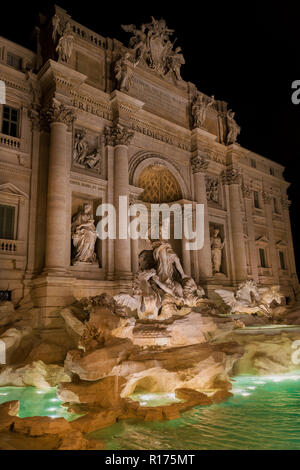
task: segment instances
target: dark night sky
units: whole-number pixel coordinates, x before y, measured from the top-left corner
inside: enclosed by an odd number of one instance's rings
[[[51,1],[30,1],[26,2],[6,2],[5,6],[1,5],[0,35],[26,46],[30,46],[30,35],[36,22],[37,14],[50,4],[56,3],[67,10],[75,20],[104,36],[114,37],[127,44],[128,35],[121,30],[120,25],[134,23],[139,25],[150,20],[150,16],[165,18],[168,26],[176,31],[177,44],[181,46],[186,60],[182,73],[184,79],[195,83],[200,90],[219,99],[227,101],[232,109],[236,111],[236,118],[242,129],[239,141],[241,145],[276,161],[286,166],[285,178],[292,184],[289,190],[289,196],[292,201],[291,216],[298,268],[300,272],[300,245],[299,241],[300,219],[297,213],[300,208],[300,180],[298,175],[300,148],[299,129],[300,119],[300,106],[293,105],[291,101],[291,83],[300,77],[300,9],[296,9],[296,2],[253,2],[241,1],[236,4],[232,2],[182,2],[180,7],[174,2],[152,1],[140,2],[140,6],[130,2],[101,1],[97,2],[88,0],[78,3],[63,0]]]

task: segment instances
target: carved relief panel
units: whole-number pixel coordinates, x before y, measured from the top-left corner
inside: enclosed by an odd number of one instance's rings
[[[101,140],[101,136],[90,133],[87,133],[87,131],[82,129],[75,129],[73,143],[73,152],[72,161],[73,167],[87,170],[91,171],[95,173],[101,174],[102,170],[102,163]]]

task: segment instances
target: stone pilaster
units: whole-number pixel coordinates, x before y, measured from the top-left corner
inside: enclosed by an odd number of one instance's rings
[[[299,287],[299,282],[296,268],[294,250],[292,233],[291,229],[289,209],[291,203],[286,196],[281,198],[281,203],[283,211],[283,215],[285,224],[285,228],[287,233],[288,251],[288,262],[290,270],[291,275],[291,279],[292,285],[295,291],[298,291]]]
[[[74,114],[72,110],[54,99],[52,105],[47,111],[46,115],[50,124],[50,141],[49,162],[48,185],[47,208],[46,256],[45,261],[45,268],[46,272],[52,272],[56,274],[64,274],[67,268],[66,245],[66,237],[71,235],[66,233],[66,219],[71,216],[67,212],[67,200],[66,189],[68,185],[67,172],[67,154],[68,150],[67,139],[67,133],[74,120]]]
[[[265,206],[266,217],[267,227],[268,232],[269,244],[270,264],[271,264],[274,281],[277,285],[279,282],[279,274],[278,253],[275,244],[274,232],[273,221],[272,198],[270,194],[263,192],[263,198]]]
[[[105,129],[106,144],[114,148],[114,206],[117,214],[116,221],[116,239],[114,245],[114,263],[115,271],[114,275],[115,279],[129,279],[132,277],[131,270],[131,244],[127,229],[129,220],[128,212],[129,202],[129,187],[128,164],[128,146],[134,134],[128,127],[116,123],[113,127]],[[119,208],[120,196],[126,197],[127,207],[123,209],[124,225],[126,220],[126,227],[121,227],[119,220],[120,213]],[[123,235],[120,236],[123,231]]]
[[[228,199],[229,205],[228,209],[229,215],[229,224],[233,242],[232,246],[234,261],[233,271],[235,275],[235,281],[237,282],[244,281],[247,277],[247,263],[246,258],[244,236],[241,205],[240,202],[240,192],[241,176],[240,169],[233,165],[229,165],[223,172],[221,176],[222,180],[222,183],[228,187]]]
[[[243,185],[242,188],[242,192],[245,202],[246,217],[248,230],[250,259],[250,262],[252,271],[252,275],[253,279],[257,282],[259,281],[258,274],[258,264],[257,249],[255,241],[255,235],[253,215],[252,200],[252,193],[251,189],[247,186]]]
[[[198,251],[199,275],[199,280],[204,280],[212,276],[212,269],[209,226],[208,209],[207,201],[205,177],[205,171],[208,167],[208,161],[197,151],[195,151],[191,159],[191,164],[193,175],[195,198],[196,203],[204,205],[204,245],[202,249]]]

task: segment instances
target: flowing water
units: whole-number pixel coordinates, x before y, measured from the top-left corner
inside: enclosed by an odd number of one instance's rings
[[[244,376],[236,377],[233,382],[233,397],[218,405],[200,406],[182,414],[180,418],[172,421],[158,422],[151,423],[134,420],[122,421],[108,428],[93,433],[88,436],[104,441],[107,449],[116,450],[146,449],[151,450],[168,449],[181,450],[242,449],[289,449],[300,450],[300,373],[286,375],[277,375],[265,377],[251,376]],[[77,416],[67,413],[56,396],[56,388],[44,392],[34,388],[0,387],[0,403],[12,400],[21,400],[19,417],[34,416],[50,416],[54,418],[61,417],[71,420]],[[177,399],[171,394],[148,394],[137,394],[131,398],[140,401],[142,406],[156,406],[173,402]]]

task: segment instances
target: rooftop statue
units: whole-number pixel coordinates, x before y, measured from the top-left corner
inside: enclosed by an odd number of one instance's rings
[[[196,97],[192,106],[192,110],[193,122],[194,127],[202,127],[204,124],[206,119],[208,108],[214,105],[215,101],[215,100],[214,96],[208,99],[203,94],[199,93],[198,93]]]
[[[180,68],[185,62],[179,46],[174,51],[174,46],[175,42],[170,41],[170,37],[174,31],[167,28],[165,20],[157,20],[152,17],[152,22],[145,24],[143,24],[139,30],[135,25],[122,25],[123,30],[133,34],[129,42],[129,47],[134,54],[135,60],[138,64],[142,60],[152,69],[163,76],[170,74],[178,81],[181,81]]]
[[[236,143],[238,135],[240,134],[241,129],[236,122],[234,118],[236,113],[231,110],[230,109],[227,113],[227,125],[228,129],[227,140],[227,145],[233,144]]]

